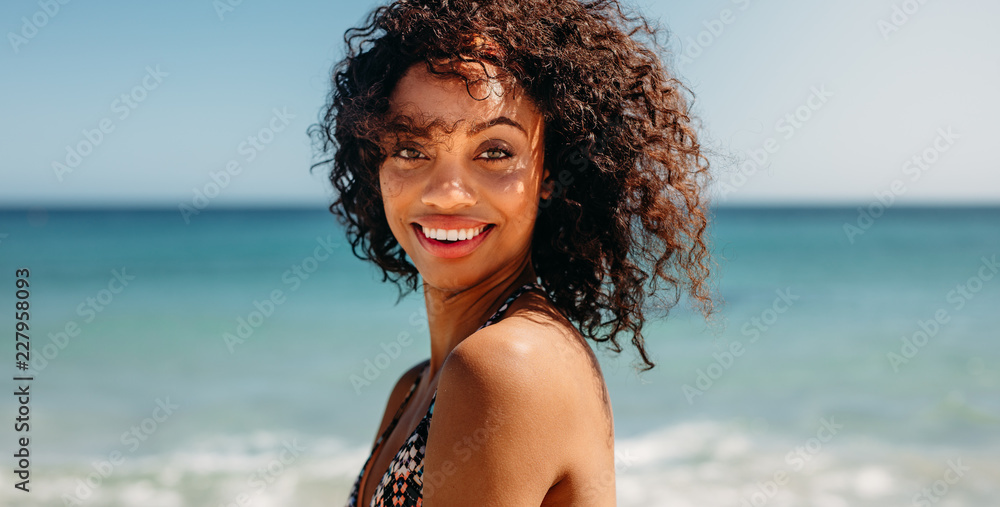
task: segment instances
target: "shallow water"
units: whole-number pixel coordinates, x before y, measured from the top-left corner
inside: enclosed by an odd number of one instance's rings
[[[71,497],[86,505],[126,506],[237,505],[341,505],[368,452],[388,391],[401,372],[428,356],[427,330],[409,320],[421,311],[422,299],[411,295],[394,307],[397,292],[351,255],[333,219],[322,212],[291,210],[207,211],[185,224],[177,211],[12,211],[0,212],[1,301],[13,306],[15,268],[30,267],[33,370],[31,389],[31,493],[16,491],[8,473],[0,495],[2,505],[62,505]],[[639,377],[632,368],[636,355],[598,352],[615,411],[618,501],[621,506],[786,505],[836,506],[915,505],[988,506],[996,503],[1000,476],[1000,277],[986,278],[1000,251],[1000,209],[891,209],[851,243],[843,224],[856,224],[857,210],[725,208],[717,211],[713,245],[720,260],[719,289],[726,302],[714,327],[680,305],[667,321],[648,322],[645,336],[657,367]],[[13,421],[17,399],[0,397],[0,411]],[[16,439],[12,424],[4,424],[0,436],[11,449]],[[371,385],[351,384],[368,367]],[[13,341],[3,352],[13,362]]]

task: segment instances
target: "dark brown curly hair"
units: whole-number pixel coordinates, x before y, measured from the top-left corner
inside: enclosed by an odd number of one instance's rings
[[[541,110],[545,124],[545,158],[551,195],[540,203],[531,248],[532,263],[551,301],[586,337],[621,353],[620,334],[627,334],[649,370],[655,365],[647,355],[642,334],[647,296],[659,295],[661,280],[671,295],[662,307],[665,312],[676,305],[683,293],[706,318],[713,312],[706,230],[710,219],[705,194],[709,164],[698,138],[684,93],[691,92],[667,71],[656,35],[661,32],[640,15],[627,13],[616,0],[399,0],[371,12],[365,25],[345,33],[346,57],[334,67],[332,89],[318,123],[310,128],[321,160],[313,167],[329,166],[329,178],[338,195],[329,209],[345,227],[355,257],[372,262],[399,288],[399,297],[417,289],[417,272],[389,229],[380,195],[379,168],[387,156],[379,143],[388,123],[389,98],[397,82],[413,64],[423,63],[435,74],[454,74],[468,83],[470,77],[439,68],[442,62],[487,62],[499,69]]]

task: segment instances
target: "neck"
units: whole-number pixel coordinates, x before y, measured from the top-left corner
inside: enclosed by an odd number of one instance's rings
[[[458,344],[478,329],[499,307],[505,298],[515,290],[526,283],[535,282],[537,278],[529,256],[514,269],[493,275],[472,286],[457,291],[441,289],[427,284],[423,284],[431,344],[431,352],[429,378],[435,378],[445,359]]]

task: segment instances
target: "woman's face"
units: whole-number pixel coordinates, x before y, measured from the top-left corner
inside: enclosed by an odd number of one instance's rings
[[[499,82],[471,79],[468,88],[462,79],[431,74],[423,63],[412,66],[397,85],[390,99],[390,133],[381,140],[387,156],[378,173],[387,220],[395,237],[422,276],[425,283],[443,289],[460,290],[491,278],[502,279],[513,274],[528,256],[540,197],[548,195],[540,187],[547,174],[543,169],[543,118],[524,94],[504,93]],[[466,75],[482,77],[482,67],[477,64],[461,64]],[[486,65],[492,76],[496,69]]]

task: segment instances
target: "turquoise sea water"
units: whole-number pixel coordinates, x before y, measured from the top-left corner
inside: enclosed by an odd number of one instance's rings
[[[397,291],[351,254],[334,219],[323,211],[265,210],[205,211],[186,224],[176,210],[58,211],[0,211],[0,307],[13,309],[15,269],[29,268],[33,357],[30,408],[31,493],[14,490],[16,397],[0,396],[0,440],[5,453],[0,505],[65,505],[69,499],[95,506],[341,505],[369,450],[389,389],[402,372],[429,355],[427,330],[419,325],[423,299],[414,294],[395,305]],[[634,371],[635,354],[598,352],[611,394],[616,427],[618,505],[624,506],[866,506],[911,505],[990,506],[1000,503],[1000,279],[1000,209],[891,208],[860,235],[848,236],[843,225],[857,225],[858,211],[850,208],[717,209],[713,234],[723,306],[712,326],[681,305],[666,320],[647,323],[647,344],[657,367],[639,376]],[[14,339],[3,344],[4,391],[15,390]],[[376,364],[370,386],[351,383]],[[13,336],[12,311],[0,320],[7,336]]]

